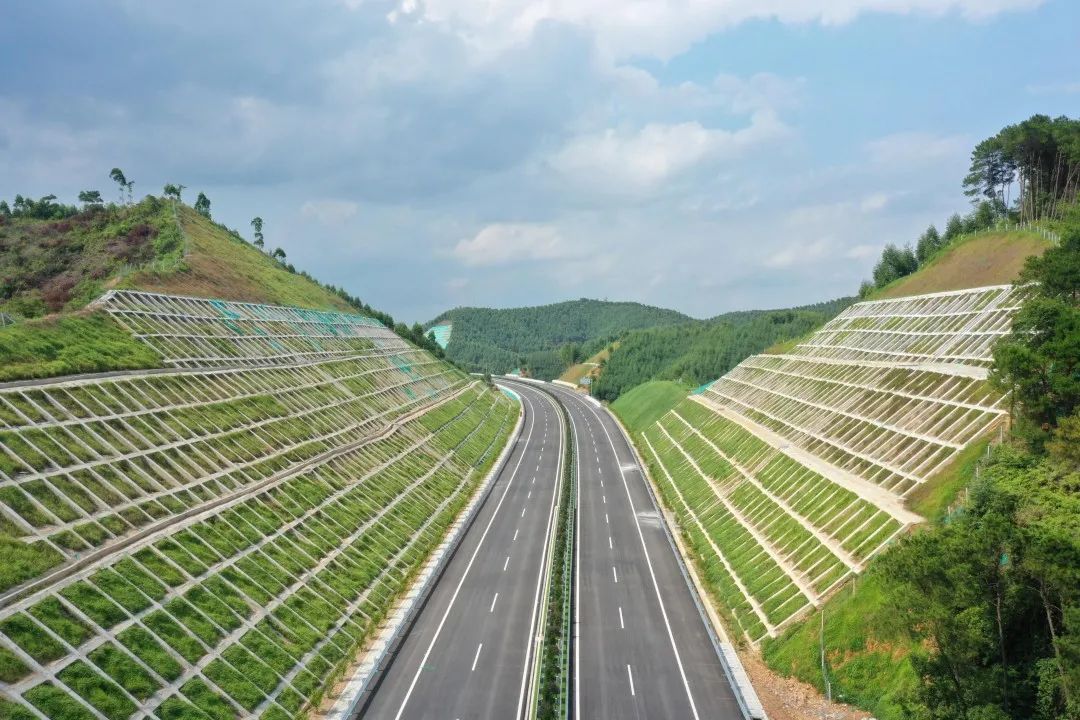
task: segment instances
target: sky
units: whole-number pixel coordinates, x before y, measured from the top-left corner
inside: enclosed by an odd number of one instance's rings
[[[210,196],[214,218],[250,237],[249,219],[261,215],[268,246],[281,246],[295,265],[406,321],[425,321],[457,305],[508,307],[587,297],[640,301],[706,317],[737,309],[785,307],[853,294],[886,243],[911,243],[926,226],[969,208],[960,186],[974,143],[1034,113],[1080,116],[1080,3],[1075,0],[314,0],[153,2],[145,0],[39,0],[6,4],[0,28],[0,197],[56,195],[71,203],[82,188],[116,194],[107,172],[120,166],[141,196],[173,181]]]

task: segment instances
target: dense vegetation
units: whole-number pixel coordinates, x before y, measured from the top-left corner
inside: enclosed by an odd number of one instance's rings
[[[850,591],[843,591],[825,606],[824,636],[828,678],[836,695],[866,707],[882,718],[993,720],[1075,720],[1080,717],[1080,283],[1080,214],[1074,209],[1063,224],[1061,244],[1029,260],[1019,282],[1034,282],[1033,295],[1014,320],[1013,332],[996,347],[992,381],[1012,393],[1014,436],[978,463],[964,462],[949,472],[961,472],[968,500],[884,553]],[[817,617],[766,644],[765,657],[772,666],[823,686]]]
[[[504,309],[461,307],[442,314],[427,326],[452,321],[454,328],[446,353],[448,358],[473,371],[504,373],[521,366],[537,378],[553,379],[571,364],[592,354],[628,330],[687,322],[691,319],[678,312],[630,302],[611,302],[583,299],[542,306]]]
[[[183,241],[167,202],[149,197],[141,203],[128,207],[93,205],[82,211],[66,206],[57,206],[52,212],[0,214],[0,310],[16,317],[39,317],[47,313],[80,308],[100,294],[108,283],[115,281],[135,268],[153,264],[162,272],[179,269],[183,252]]]
[[[593,388],[593,394],[600,399],[612,401],[632,387],[653,379],[675,380],[686,385],[695,386],[719,377],[750,355],[761,351],[777,342],[801,336],[833,317],[853,302],[853,297],[787,310],[734,312],[719,316],[710,320],[629,332],[621,339],[619,347],[606,362],[603,372]]]

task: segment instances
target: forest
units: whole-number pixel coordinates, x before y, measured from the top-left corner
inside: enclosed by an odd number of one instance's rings
[[[542,306],[502,309],[466,307],[456,308],[427,323],[426,327],[445,322],[453,322],[453,332],[446,352],[447,358],[473,371],[501,374],[520,367],[528,369],[534,377],[549,379],[557,377],[568,364],[559,350],[569,345],[575,355],[591,355],[629,330],[689,322],[691,318],[675,311],[634,303],[581,299]]]
[[[760,352],[773,344],[802,336],[829,320],[855,301],[854,297],[835,300],[791,309],[767,311],[743,311],[724,314],[706,321],[632,331],[623,336],[617,349],[612,353],[592,391],[597,398],[612,402],[624,392],[637,385],[650,380],[675,380],[691,386],[696,386],[721,376],[748,356]]]

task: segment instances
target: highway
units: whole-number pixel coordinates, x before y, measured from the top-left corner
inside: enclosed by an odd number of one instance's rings
[[[513,389],[521,396],[525,411],[524,425],[518,440],[479,511],[389,667],[384,674],[361,717],[397,720],[492,718],[520,719],[524,714],[534,662],[535,640],[541,621],[539,610],[546,578],[547,554],[555,511],[556,490],[564,436],[561,414],[551,397],[527,385],[515,384]]]
[[[577,584],[574,717],[579,718],[711,718],[741,720],[743,714],[692,597],[628,441],[608,411],[573,392],[548,385],[569,411],[578,450],[579,487]]]

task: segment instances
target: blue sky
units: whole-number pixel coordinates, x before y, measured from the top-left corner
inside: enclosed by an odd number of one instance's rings
[[[140,195],[174,181],[209,194],[215,218],[246,233],[251,216],[263,216],[268,244],[282,246],[295,264],[406,320],[425,320],[454,305],[516,306],[583,297],[638,300],[705,317],[729,310],[809,303],[854,292],[886,242],[903,243],[967,205],[959,186],[975,142],[1033,113],[1080,115],[1080,3],[1063,0],[285,0],[273,2],[39,1],[8,5],[0,29],[0,196],[57,194],[70,201],[80,189],[96,188],[112,196],[107,170],[121,166]]]

